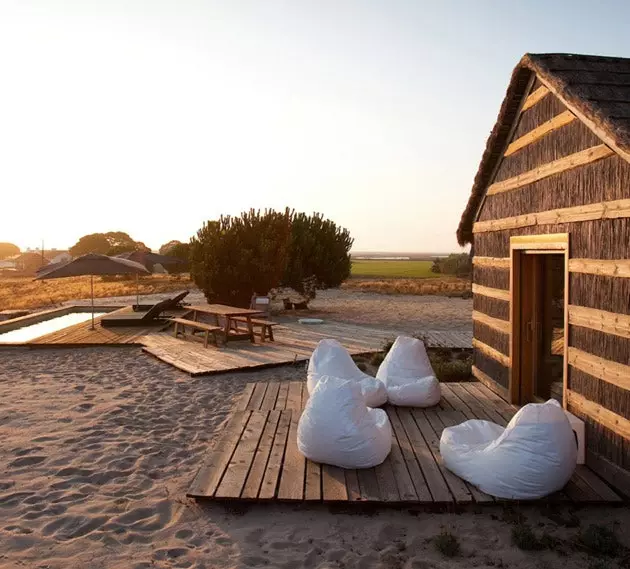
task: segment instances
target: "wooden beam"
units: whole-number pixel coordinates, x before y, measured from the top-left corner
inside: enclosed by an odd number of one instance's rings
[[[605,333],[614,335],[630,339],[630,316],[596,309],[573,305],[569,305],[568,310],[568,318],[569,324],[599,331]]]
[[[570,110],[597,136],[619,155],[630,163],[630,152],[618,146],[614,137],[609,130],[605,128],[599,123],[587,116],[577,108],[570,102],[566,100],[561,92],[543,76],[538,75],[538,78],[545,87],[552,93]]]
[[[568,233],[557,233],[553,234],[526,235],[510,237],[510,249],[525,250],[529,253],[533,251],[540,250],[544,252],[551,250],[555,250],[564,251],[568,249]]]
[[[510,257],[493,257],[473,256],[473,265],[481,267],[503,268],[510,269]]]
[[[488,345],[474,338],[473,339],[472,344],[474,349],[476,349],[485,355],[497,361],[503,365],[508,368],[510,367],[510,357],[502,353]]]
[[[576,259],[569,259],[569,272],[581,273],[605,276],[630,278],[630,259],[607,260],[587,259]]]
[[[510,302],[510,292],[507,290],[493,288],[475,284],[472,284],[472,290],[473,294],[477,294],[497,299],[506,301]]]
[[[521,110],[524,111],[532,107],[548,94],[549,94],[550,90],[544,86],[540,86],[537,90],[533,92],[526,98]]]
[[[569,155],[553,161],[508,179],[494,183],[487,188],[487,195],[493,195],[517,189],[550,176],[556,174],[581,166],[585,165],[610,156],[615,153],[607,146],[602,144]]]
[[[472,316],[473,320],[481,323],[489,327],[498,332],[506,334],[510,334],[510,322],[496,318],[490,316],[484,313],[477,311],[473,311]]]
[[[582,371],[601,380],[625,390],[630,390],[630,366],[611,361],[588,353],[574,347],[568,347],[568,363],[574,368]]]
[[[503,399],[507,401],[509,397],[508,396],[508,390],[504,387],[495,381],[489,376],[475,366],[472,366],[472,375],[480,382],[485,386],[498,395]]]
[[[551,119],[545,122],[514,141],[509,145],[503,157],[509,156],[555,130],[556,130],[572,122],[576,117],[572,112],[567,110],[557,115]]]
[[[566,393],[569,407],[569,411],[584,415],[592,419],[611,431],[627,439],[630,439],[630,421],[619,415],[594,402],[587,399],[573,390],[567,389]]]
[[[478,222],[473,225],[473,233],[481,233],[541,225],[552,225],[564,223],[572,223],[584,221],[630,217],[630,199],[619,200],[552,210],[499,219]]]

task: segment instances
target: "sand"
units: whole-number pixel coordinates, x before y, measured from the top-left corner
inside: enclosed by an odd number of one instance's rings
[[[418,569],[457,567],[591,568],[589,558],[571,545],[580,528],[563,527],[574,518],[565,510],[543,512],[535,506],[519,510],[539,532],[548,532],[562,540],[556,552],[523,552],[510,545],[512,512],[495,507],[459,514],[416,512],[393,509],[360,510],[281,505],[229,508],[218,505],[200,505],[185,497],[185,492],[225,420],[233,402],[248,381],[304,379],[304,366],[278,368],[251,373],[192,378],[132,348],[86,348],[82,349],[0,350],[0,568],[78,569],[195,567],[200,568],[268,567],[287,568],[391,568]],[[615,528],[628,545],[629,512],[620,508],[585,508],[575,512],[582,528],[600,522]],[[458,536],[463,553],[450,560],[435,549],[432,539],[445,527]]]

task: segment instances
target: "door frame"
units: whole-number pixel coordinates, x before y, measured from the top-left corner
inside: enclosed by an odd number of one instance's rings
[[[569,233],[564,233],[517,236],[510,237],[510,368],[508,394],[510,403],[519,404],[521,357],[520,350],[521,338],[521,261],[524,254],[535,252],[542,254],[546,252],[557,254],[559,252],[564,253],[564,341],[563,374],[563,407],[567,409],[568,347],[568,335],[569,327],[568,316],[569,294]]]

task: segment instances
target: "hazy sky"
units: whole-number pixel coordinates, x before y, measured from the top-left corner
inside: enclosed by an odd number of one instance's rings
[[[535,1],[255,0],[99,0],[0,0],[0,241],[12,241],[22,247],[37,246],[44,237],[47,246],[65,248],[87,233],[122,229],[155,249],[171,239],[187,240],[208,219],[254,207],[289,207],[308,212],[319,211],[351,230],[357,250],[456,251],[454,233],[514,65],[525,52],[576,52],[630,57],[630,2]]]

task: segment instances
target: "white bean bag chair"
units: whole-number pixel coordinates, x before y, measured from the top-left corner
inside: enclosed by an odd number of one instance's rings
[[[354,381],[359,384],[367,406],[372,407],[379,407],[387,402],[387,394],[385,387],[381,381],[362,372],[356,365],[349,353],[338,341],[331,339],[324,339],[318,343],[309,361],[307,373],[307,388],[310,395],[322,377],[332,376]]]
[[[366,407],[358,382],[334,377],[322,377],[313,391],[301,416],[298,427],[297,442],[299,451],[310,460],[349,469],[373,467],[383,462],[391,450],[392,438],[391,426],[385,410]]]
[[[560,405],[554,399],[542,404],[529,404],[520,409],[505,428],[488,421],[478,420],[469,420],[458,425],[444,429],[440,443],[440,452],[447,468],[465,480],[473,484],[486,493],[499,498],[516,499],[537,499],[548,495],[563,488],[573,474],[577,460],[577,444],[569,421]]]
[[[382,381],[385,385],[389,402],[395,405],[418,407],[429,407],[435,405],[440,401],[441,395],[440,386],[431,365],[423,342],[414,338],[403,336],[399,336],[379,367],[376,377]]]

